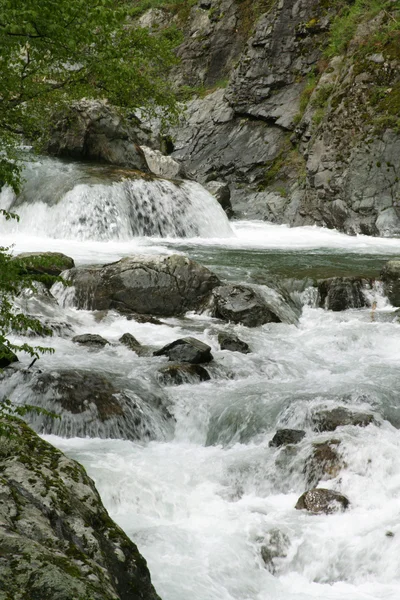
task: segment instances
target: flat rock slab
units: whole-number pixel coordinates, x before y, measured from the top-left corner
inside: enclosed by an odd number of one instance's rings
[[[295,507],[298,511],[304,509],[315,514],[330,514],[347,508],[350,504],[348,498],[338,492],[322,488],[315,488],[304,493],[298,500]]]
[[[194,364],[207,363],[211,362],[213,359],[211,352],[211,347],[196,339],[191,337],[179,339],[153,353],[154,356],[168,356],[170,361],[188,363]]]
[[[181,315],[187,311],[199,309],[209,297],[213,289],[220,284],[218,277],[206,268],[182,255],[160,256],[149,256],[145,255],[125,258],[115,263],[99,266],[82,267],[70,270],[68,276],[75,288],[75,303],[79,309],[102,310],[115,309],[124,314],[135,313],[148,315],[169,316]]]

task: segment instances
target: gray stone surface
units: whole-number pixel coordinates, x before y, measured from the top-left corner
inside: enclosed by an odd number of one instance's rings
[[[161,256],[141,255],[127,258],[108,265],[83,267],[70,270],[68,275],[75,288],[75,300],[78,308],[103,310],[112,308],[124,313],[148,314],[162,316],[179,315],[189,310],[196,310],[205,302],[214,287],[220,283],[216,275],[197,263],[181,255]]]
[[[146,563],[135,545],[111,519],[102,504],[93,482],[88,476],[82,466],[67,457],[36,435],[20,421],[13,424],[11,439],[1,438],[0,459],[0,523],[0,598],[7,600],[76,600],[80,599],[101,600],[160,600],[151,583]]]
[[[212,297],[212,313],[214,317],[235,323],[241,323],[249,327],[254,327],[271,322],[280,322],[279,318],[270,308],[262,296],[258,294],[256,290],[248,286],[232,284],[215,287]]]
[[[177,362],[181,362],[193,364],[207,363],[212,361],[213,357],[211,353],[211,347],[204,343],[192,337],[185,338],[179,339],[154,352],[154,356],[168,356],[169,361]]]
[[[298,500],[295,507],[298,511],[304,509],[312,513],[317,514],[323,513],[330,514],[341,510],[345,510],[350,504],[348,498],[338,492],[322,488],[314,488],[304,493]]]

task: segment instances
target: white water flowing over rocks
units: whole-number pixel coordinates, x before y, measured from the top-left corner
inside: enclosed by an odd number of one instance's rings
[[[75,335],[88,332],[100,334],[112,343],[96,352],[76,345],[67,337],[50,339],[56,354],[40,358],[41,370],[85,369],[108,374],[134,385],[135,380],[161,391],[153,373],[166,361],[162,358],[139,356],[116,342],[123,333],[130,332],[144,345],[158,347],[189,334],[211,345],[215,361],[210,382],[164,388],[176,421],[174,435],[160,435],[150,443],[46,436],[49,441],[83,463],[94,480],[111,515],[136,542],[149,565],[155,587],[163,600],[398,600],[400,596],[400,434],[400,380],[397,373],[400,360],[400,327],[378,285],[367,291],[377,307],[373,315],[370,308],[333,313],[316,307],[308,287],[302,292],[305,305],[298,326],[274,322],[254,329],[222,323],[203,314],[163,320],[164,324],[138,323],[111,311],[105,316],[55,305],[48,316],[68,322]],[[2,232],[2,244],[16,241],[15,250],[54,250],[68,252],[78,263],[109,262],[136,252],[185,252],[234,281],[251,281],[261,286],[266,269],[292,261],[291,278],[301,269],[330,266],[381,264],[400,250],[398,240],[351,237],[312,227],[293,229],[261,223],[234,223],[236,236],[204,239],[119,238],[112,234],[111,241],[96,229],[91,231],[90,238],[58,239],[34,209],[37,203],[18,206],[22,229]],[[345,465],[334,479],[323,481],[320,485],[344,493],[352,503],[346,512],[329,515],[313,515],[293,509],[298,498],[306,488],[304,466],[313,442],[340,439],[340,454]],[[332,433],[314,433],[309,422],[313,410],[341,406],[373,413],[377,422],[365,428],[345,426]],[[277,528],[290,539],[285,557],[275,559],[275,575],[265,569],[260,550],[268,533]],[[294,453],[267,445],[278,427],[303,428],[307,433]],[[251,346],[252,354],[242,354],[220,350],[217,340],[218,331],[232,331]],[[68,213],[60,213],[64,227],[69,228]],[[14,391],[14,400],[27,391],[22,387]],[[39,338],[35,342],[48,345],[49,341]]]

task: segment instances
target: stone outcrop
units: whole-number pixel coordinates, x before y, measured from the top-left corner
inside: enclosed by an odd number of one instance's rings
[[[217,276],[201,265],[181,255],[159,256],[140,255],[123,259],[115,263],[102,266],[87,266],[70,270],[68,276],[75,289],[75,301],[78,308],[104,310],[112,308],[126,314],[133,313],[166,316],[180,315],[187,311],[199,309],[219,282]]]
[[[14,421],[9,438],[1,437],[0,467],[1,474],[0,481],[1,498],[0,509],[0,598],[16,600],[75,600],[86,598],[93,600],[131,600],[136,597],[145,600],[160,600],[152,585],[146,563],[135,545],[111,519],[102,504],[93,482],[86,473],[83,467],[41,439],[20,421]]]
[[[140,139],[138,139],[137,130],[128,125],[118,113],[105,102],[86,100],[82,100],[72,106],[67,114],[62,114],[55,120],[46,149],[52,155],[107,163],[135,169],[145,172],[149,171],[143,151],[139,147]]]
[[[304,471],[306,479],[306,483],[308,487],[316,487],[321,480],[326,480],[336,478],[345,464],[341,458],[339,452],[340,441],[335,439],[324,442],[315,442],[312,447],[312,451],[305,464]]]
[[[110,343],[106,339],[101,336],[97,334],[83,334],[72,337],[72,341],[75,343],[86,346],[97,348],[102,348]]]
[[[16,255],[13,260],[17,261],[20,266],[28,273],[32,275],[41,275],[46,274],[52,276],[59,276],[64,271],[73,268],[75,265],[73,259],[61,253],[55,252],[27,252]]]

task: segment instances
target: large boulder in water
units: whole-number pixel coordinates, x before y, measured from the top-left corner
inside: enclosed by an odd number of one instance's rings
[[[358,278],[342,277],[337,277],[318,281],[319,301],[320,306],[329,310],[336,311],[341,311],[352,308],[360,308],[368,306],[368,302],[362,290],[363,284],[362,280]]]
[[[278,429],[272,439],[269,443],[269,447],[278,447],[290,445],[294,444],[298,444],[305,436],[306,432],[302,430],[288,429]]]
[[[182,363],[184,364],[170,364],[159,369],[158,374],[159,382],[165,385],[177,385],[197,383],[210,380],[211,378],[209,374],[205,368],[198,364]]]
[[[1,439],[0,469],[1,473],[0,486],[0,597],[5,600],[76,600],[80,599],[101,600],[160,600],[152,585],[145,559],[140,554],[136,546],[110,518],[102,503],[94,484],[82,466],[40,438],[20,420],[14,420],[9,437]]]
[[[52,128],[51,136],[46,148],[49,153],[56,156],[88,160],[107,163],[135,169],[145,172],[149,171],[145,157],[137,142],[137,135],[133,128],[128,125],[117,112],[105,102],[85,99],[72,105],[67,113],[59,116]]]
[[[393,306],[400,307],[400,260],[391,260],[387,262],[382,271],[382,280],[384,284],[384,292]]]
[[[271,310],[262,296],[255,290],[249,286],[234,284],[230,284],[220,286],[215,288],[212,295],[212,305],[211,309],[214,317],[235,323],[240,323],[249,327],[254,327],[271,322],[281,322],[280,318]]]
[[[317,514],[323,513],[330,514],[348,508],[350,502],[344,495],[332,490],[321,488],[314,488],[304,493],[298,500],[295,507],[298,511],[304,509],[312,513]]]
[[[339,440],[334,439],[324,442],[317,442],[313,443],[311,455],[307,459],[304,468],[304,473],[306,477],[306,482],[308,487],[314,487],[322,480],[326,480],[336,478],[345,464],[338,451],[340,444]]]
[[[64,271],[74,268],[75,264],[73,259],[62,253],[56,252],[25,252],[17,255],[12,259],[18,263],[18,265],[32,275],[41,275],[46,274],[52,276],[59,276]]]
[[[18,404],[32,404],[32,393],[34,397],[34,405],[51,412],[50,415],[38,415],[34,412],[26,415],[25,419],[39,433],[54,434],[64,437],[92,437],[139,440],[163,439],[172,432],[173,420],[166,405],[168,401],[160,394],[154,394],[138,381],[132,382],[130,389],[118,387],[101,373],[78,370],[61,369],[48,372],[37,372],[32,375],[26,374],[30,378],[26,385],[18,388]]]
[[[345,407],[337,407],[332,409],[318,410],[320,411],[314,413],[311,417],[312,426],[315,431],[322,432],[331,432],[338,428],[338,427],[350,425],[354,426],[365,427],[371,424],[376,424],[376,420],[372,414],[358,411],[353,411]]]
[[[211,353],[211,347],[204,343],[192,337],[188,337],[179,339],[165,346],[159,350],[154,352],[154,356],[168,356],[169,360],[172,361],[188,363],[195,365],[196,364],[207,363],[212,361],[213,357]]]
[[[208,297],[213,289],[220,284],[218,277],[206,268],[180,254],[169,256],[137,256],[125,258],[115,263],[102,266],[88,266],[72,269],[69,273],[69,278],[75,287],[75,301],[78,308],[104,310],[113,308],[123,313],[133,313],[166,316],[181,315],[187,311],[199,309]]]

